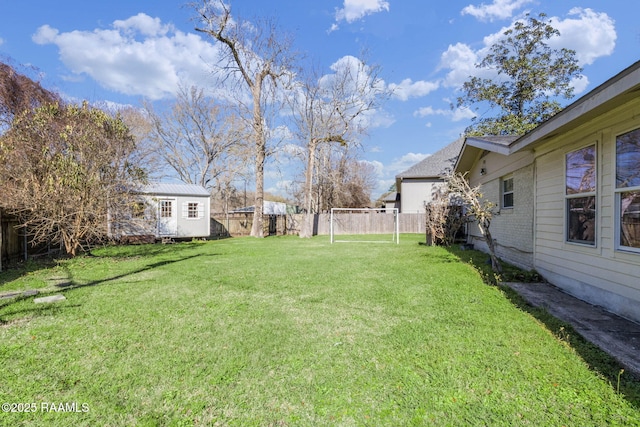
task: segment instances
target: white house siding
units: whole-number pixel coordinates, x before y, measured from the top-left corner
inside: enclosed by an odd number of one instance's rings
[[[429,179],[408,179],[404,178],[402,182],[402,189],[400,203],[400,212],[405,213],[425,213],[425,204],[432,200],[434,189],[439,186],[443,186],[443,180]]]
[[[470,182],[473,186],[481,184],[484,197],[495,204],[497,213],[493,218],[490,228],[493,237],[496,243],[496,251],[498,256],[505,261],[522,268],[529,270],[533,268],[533,242],[534,188],[532,153],[520,153],[509,156],[493,153],[489,153],[477,162],[475,167],[470,171]],[[501,178],[512,175],[514,182],[514,208],[501,208]],[[476,248],[484,251],[488,250],[486,243],[477,225],[473,224],[468,230],[469,240]],[[480,174],[480,168],[485,168],[485,175]]]
[[[210,197],[207,190],[200,186],[188,184],[155,183],[145,186],[139,193],[139,202],[144,202],[144,212],[139,216],[134,217],[133,212],[123,212],[121,217],[109,220],[110,237],[117,239],[138,236],[152,236],[156,238],[167,237],[183,238],[206,237],[210,236]],[[172,215],[168,217],[161,217],[160,208],[162,201],[170,201],[172,205]],[[197,217],[190,218],[188,214],[188,203],[197,203]]]
[[[534,266],[547,280],[579,298],[603,307],[635,321],[640,321],[640,254],[618,250],[615,246],[615,236],[617,232],[615,221],[614,196],[615,174],[614,168],[616,136],[620,134],[640,127],[640,101],[631,101],[569,132],[563,132],[536,148],[535,161],[536,200],[535,251]],[[596,233],[594,246],[566,242],[565,225],[565,157],[567,153],[595,143],[597,152]]]

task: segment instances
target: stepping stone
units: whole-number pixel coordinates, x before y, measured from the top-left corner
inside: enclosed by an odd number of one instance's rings
[[[34,296],[38,294],[40,292],[37,290],[27,290],[22,293],[22,296],[26,297],[30,296]]]
[[[20,292],[9,292],[11,293],[7,293],[0,295],[0,298],[11,298],[20,295]]]
[[[45,297],[37,298],[34,299],[34,303],[38,304],[39,303],[49,303],[61,301],[66,300],[66,299],[63,295],[57,294],[59,295],[54,295]]]

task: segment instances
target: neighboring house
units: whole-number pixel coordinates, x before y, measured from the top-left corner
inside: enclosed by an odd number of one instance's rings
[[[464,139],[461,138],[448,145],[405,171],[396,176],[396,187],[399,194],[399,207],[401,213],[425,213],[425,205],[431,201],[435,189],[444,184],[444,178],[453,168],[457,158],[463,145]]]
[[[293,214],[298,213],[299,210],[297,206],[287,204],[282,202],[277,202],[264,200],[263,203],[263,215],[282,215]],[[252,213],[255,211],[255,207],[252,205],[246,207],[240,208],[230,211],[230,213]]]
[[[640,321],[640,63],[639,61],[579,99],[533,130],[509,143],[505,141],[493,145],[485,138],[469,138],[457,166],[457,171],[469,171],[470,183],[482,183],[487,197],[499,204],[500,214],[493,219],[491,230],[506,260],[521,253],[520,264],[534,268],[551,283],[577,297],[633,320]]]
[[[395,208],[400,209],[400,193],[396,192],[391,192],[382,199],[383,206],[381,206],[385,209],[393,209]]]
[[[165,183],[154,183],[145,186],[140,190],[136,192],[140,197],[138,201],[133,203],[131,211],[125,214],[125,218],[110,221],[110,235],[116,239],[133,240],[137,237],[145,237],[158,239],[165,238],[189,238],[208,237],[210,233],[210,193],[200,185]]]

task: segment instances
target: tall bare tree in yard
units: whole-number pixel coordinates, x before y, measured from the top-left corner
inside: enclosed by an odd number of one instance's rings
[[[84,244],[107,237],[108,212],[120,211],[128,206],[128,189],[133,188],[145,179],[144,171],[130,161],[136,145],[128,129],[121,120],[86,104],[79,106],[54,103],[40,106],[31,111],[25,111],[15,118],[10,129],[0,139],[0,160],[3,164],[0,174],[0,182],[4,199],[9,211],[20,217],[22,226],[29,232],[32,243],[58,241],[63,243],[67,253],[73,256],[83,249]]]
[[[188,88],[182,87],[178,91],[176,100],[160,112],[155,111],[151,104],[145,105],[150,124],[148,137],[158,156],[183,182],[200,185],[210,190],[220,192],[233,176],[228,173],[234,171],[234,165],[246,160],[247,133],[240,119],[226,106],[205,95],[204,89],[195,87]]]
[[[471,77],[462,87],[463,95],[457,99],[457,106],[469,106],[487,103],[490,108],[499,110],[497,114],[475,119],[473,124],[465,131],[471,135],[519,135],[531,130],[561,110],[558,98],[573,98],[572,80],[580,78],[581,69],[578,64],[575,51],[566,48],[552,49],[547,42],[560,34],[546,18],[546,14],[540,14],[538,19],[527,15],[524,19],[516,22],[513,27],[505,31],[502,38],[490,47],[490,53],[475,67],[479,69],[495,71],[496,75],[492,78]]]
[[[325,152],[332,152],[332,146],[341,151],[357,144],[358,137],[366,133],[368,123],[364,116],[378,107],[388,94],[378,76],[380,68],[367,65],[363,60],[350,56],[343,58],[332,66],[333,74],[321,76],[317,71],[311,74],[306,81],[301,81],[289,99],[293,114],[294,125],[298,139],[303,142],[306,160],[304,192],[304,206],[306,213],[300,232],[300,237],[311,237],[313,233],[313,214],[320,210],[320,201],[314,188],[320,185],[314,180],[317,175],[317,157],[320,146],[329,146]],[[331,169],[323,170],[325,177],[334,172],[333,164]]]
[[[237,79],[244,90],[237,98],[239,104],[243,104],[242,97],[247,90],[250,100],[249,107],[251,118],[252,139],[254,144],[255,205],[251,235],[255,237],[263,237],[264,169],[267,156],[267,126],[265,122],[265,110],[269,101],[267,95],[277,86],[278,82],[289,76],[294,56],[291,41],[278,32],[276,25],[272,22],[265,21],[258,23],[239,22],[232,18],[230,6],[219,0],[205,0],[192,4],[202,25],[195,30],[208,35],[221,44],[223,53],[221,69],[216,71],[222,83]]]

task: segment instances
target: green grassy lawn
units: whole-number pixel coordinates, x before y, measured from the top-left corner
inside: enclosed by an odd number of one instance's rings
[[[418,245],[420,236],[401,236],[400,244],[347,243],[330,245],[327,236],[304,240],[294,237],[258,239],[240,238],[201,243],[103,248],[90,255],[17,276],[13,273],[0,273],[0,292],[37,288],[46,291],[64,278],[71,286],[58,290],[67,300],[46,305],[34,304],[33,297],[0,301],[0,403],[36,403],[36,413],[0,413],[0,425],[51,426],[101,425],[118,426],[192,425],[271,426],[542,425],[571,426],[638,425],[638,400],[617,391],[617,385],[592,369],[566,340],[559,339],[540,321],[516,305],[499,287],[483,284],[482,275],[447,249]],[[68,403],[73,412],[50,411],[50,404]]]

